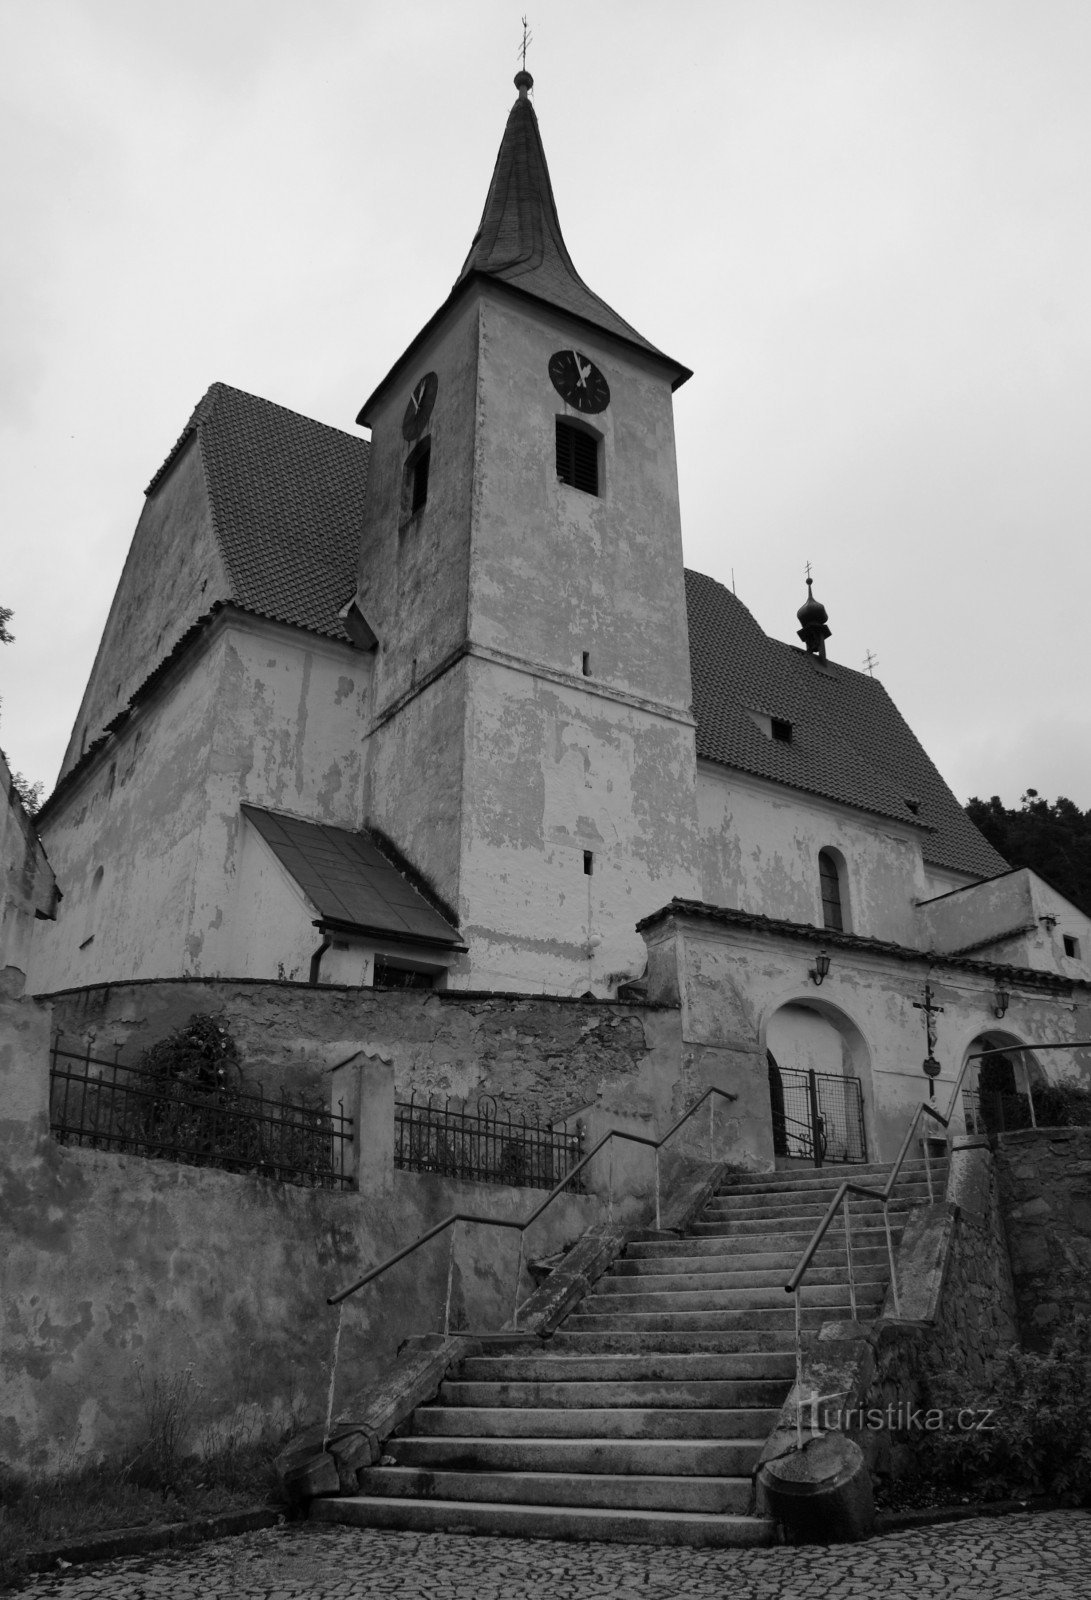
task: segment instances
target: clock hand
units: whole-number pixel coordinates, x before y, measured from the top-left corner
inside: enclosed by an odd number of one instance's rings
[[[586,387],[586,375],[590,370],[590,366],[584,367],[577,351],[573,350],[572,353],[576,366],[577,372],[577,380],[580,387]]]

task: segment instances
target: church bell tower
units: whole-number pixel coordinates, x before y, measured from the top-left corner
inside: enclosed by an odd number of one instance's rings
[[[634,924],[674,896],[699,898],[694,743],[671,392],[691,374],[653,346],[582,282],[564,245],[526,71],[521,71],[479,227],[452,292],[365,404],[358,419],[373,431],[357,605],[378,643],[366,808],[457,910],[469,954],[449,981],[474,988],[608,994],[620,977],[639,974],[645,953]]]

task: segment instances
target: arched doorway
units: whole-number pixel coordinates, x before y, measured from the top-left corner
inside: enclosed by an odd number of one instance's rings
[[[780,1158],[836,1163],[859,1163],[868,1161],[865,1102],[870,1092],[870,1057],[860,1029],[835,1007],[821,1002],[792,1001],[779,1007],[768,1019],[765,1036],[774,1154]]]
[[[1033,1126],[1032,1090],[1046,1081],[1044,1073],[1032,1054],[1016,1036],[1004,1030],[991,1029],[976,1036],[965,1049],[963,1060],[986,1051],[1001,1051],[969,1066],[961,1090],[962,1111],[967,1134],[990,1134]]]

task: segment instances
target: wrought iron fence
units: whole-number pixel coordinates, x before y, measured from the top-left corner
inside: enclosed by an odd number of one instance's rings
[[[768,1067],[775,1154],[811,1160],[818,1166],[825,1162],[862,1164],[867,1162],[866,1138],[860,1081],[856,1078],[781,1067],[769,1056]]]
[[[82,1053],[65,1049],[59,1037],[51,1050],[50,1085],[50,1125],[57,1142],[253,1174],[303,1186],[343,1189],[353,1186],[347,1147],[352,1143],[352,1119],[344,1114],[343,1104],[336,1113],[284,1097],[275,1099],[220,1083],[206,1086],[120,1062],[118,1050],[112,1060],[93,1056],[89,1044]]]
[[[395,1166],[405,1170],[437,1173],[480,1182],[550,1189],[578,1164],[583,1152],[582,1124],[555,1126],[520,1116],[517,1121],[490,1096],[479,1097],[476,1113],[447,1101],[434,1103],[431,1096],[424,1102],[417,1102],[413,1093],[408,1101],[395,1102]],[[583,1192],[582,1175],[577,1175],[570,1186],[571,1192]]]

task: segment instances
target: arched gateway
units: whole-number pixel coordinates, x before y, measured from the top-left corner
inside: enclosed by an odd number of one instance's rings
[[[861,1032],[845,1014],[828,1002],[792,1001],[779,1007],[768,1019],[765,1036],[774,1148],[776,1157],[834,1163],[862,1163],[868,1161],[867,1110],[871,1097],[870,1055]]]

